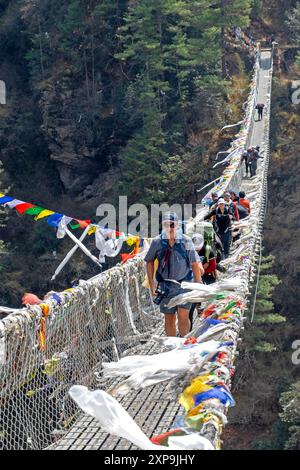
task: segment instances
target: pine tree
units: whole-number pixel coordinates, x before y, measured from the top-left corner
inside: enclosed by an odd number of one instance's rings
[[[218,62],[221,58],[221,50],[218,41],[218,29],[214,24],[216,14],[212,7],[214,1],[200,0],[141,0],[129,7],[128,13],[125,18],[125,24],[118,29],[123,50],[115,56],[126,65],[132,82],[128,89],[126,104],[131,115],[130,121],[138,126],[133,137],[121,155],[121,159],[123,190],[136,198],[144,195],[146,178],[142,175],[146,170],[155,183],[150,192],[158,197],[162,174],[161,169],[174,145],[173,135],[178,133],[181,125],[181,132],[186,138],[188,133],[188,119],[191,105],[200,91],[219,92],[224,83],[220,80]],[[134,188],[130,188],[133,174],[142,176],[134,179]],[[150,154],[155,156],[152,161]]]
[[[142,196],[144,202],[151,202],[158,188],[160,164],[165,159],[165,133],[162,126],[165,115],[162,109],[163,103],[163,94],[167,92],[169,88],[168,84],[164,77],[165,65],[164,67],[162,45],[164,0],[142,0],[136,4],[130,6],[125,21],[125,25],[119,28],[120,39],[123,45],[123,52],[116,55],[118,59],[124,62],[129,60],[135,72],[135,76],[131,89],[131,95],[127,104],[132,107],[129,101],[133,99],[135,119],[139,123],[139,127],[125,149],[121,154],[122,182],[122,188],[128,195],[131,200],[137,202]],[[146,191],[149,175],[152,180],[151,189]],[[134,180],[134,187],[130,187]]]
[[[296,44],[300,44],[300,2],[298,2],[296,6],[291,10],[287,13],[285,23],[288,28],[289,32],[289,36],[292,42]]]
[[[250,0],[219,0],[215,12],[216,14],[215,23],[220,29],[220,43],[222,51],[222,75],[225,79],[227,75],[226,58],[226,33],[233,28],[239,27],[244,28],[249,26],[250,22],[250,17],[252,5]]]
[[[290,389],[282,394],[280,400],[280,404],[283,410],[280,414],[281,420],[289,426],[289,437],[285,444],[285,450],[300,450],[300,386],[300,382],[298,381],[290,386]]]
[[[276,275],[267,273],[271,271],[275,261],[274,256],[267,256],[262,258],[262,263],[260,268],[261,274],[259,279],[257,300],[255,307],[255,321],[256,325],[260,325],[262,335],[261,336],[261,340],[256,342],[255,346],[255,350],[261,352],[265,352],[265,353],[274,351],[276,348],[264,327],[269,327],[272,325],[277,325],[286,322],[286,317],[274,312],[273,293],[276,286],[280,284],[280,281]]]
[[[83,68],[82,59],[80,52],[83,47],[84,50],[84,44],[86,27],[85,20],[85,10],[81,4],[80,0],[72,0],[69,4],[66,14],[58,27],[61,34],[60,42],[58,48],[61,53],[68,59],[70,59],[76,63],[79,67]]]

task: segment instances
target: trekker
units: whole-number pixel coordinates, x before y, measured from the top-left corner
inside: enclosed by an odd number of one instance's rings
[[[217,276],[217,263],[215,254],[212,247],[208,243],[200,233],[193,234],[192,239],[195,249],[199,256],[203,266],[204,270],[204,274],[202,275],[202,279],[203,283],[208,285],[216,282]],[[192,330],[194,313],[196,309],[200,312],[201,303],[196,304],[192,304],[189,314],[190,325],[190,331]]]
[[[251,206],[250,202],[246,197],[246,195],[244,191],[240,191],[239,194],[239,205],[243,206],[247,211],[249,216],[251,213]]]
[[[249,170],[249,164],[248,162],[249,158],[250,154],[249,156],[249,151],[247,150],[245,150],[242,155],[242,163],[244,160],[245,164],[246,176],[248,176]]]
[[[258,146],[252,148],[251,154],[249,158],[250,172],[250,177],[252,177],[256,175],[258,159],[264,159],[259,154],[260,147]]]
[[[226,203],[224,199],[220,198],[218,202],[216,209],[212,210],[209,214],[204,217],[204,221],[213,218],[215,219],[215,223],[217,234],[221,240],[223,247],[225,260],[229,256],[232,239],[232,219],[233,217],[230,211],[229,207],[226,207]]]
[[[227,191],[230,193],[230,197],[233,202],[238,202],[239,199],[236,193],[234,192],[236,191],[231,190]]]
[[[211,198],[209,202],[208,203],[209,207],[211,208],[216,205],[219,198],[218,194],[217,192],[214,192],[211,194]]]
[[[225,192],[227,193],[224,193],[223,197],[226,203],[229,207],[235,221],[239,221],[239,215],[238,211],[236,207],[236,202],[235,202],[231,199],[231,195],[230,192]]]
[[[199,233],[195,233],[192,237],[193,244],[199,256],[204,269],[204,274],[202,275],[202,279],[203,283],[209,285],[216,282],[217,273],[216,272],[217,266],[216,257],[214,252],[211,246],[205,241],[203,236]]]
[[[256,106],[257,111],[258,109],[258,115],[259,121],[262,120],[263,116],[263,110],[265,105],[261,103],[258,103]]]
[[[173,212],[168,212],[163,215],[162,225],[163,229],[161,234],[153,239],[148,252],[145,258],[150,289],[154,297],[154,302],[160,306],[160,310],[165,316],[165,329],[167,336],[176,336],[176,312],[178,319],[178,327],[181,338],[190,332],[189,311],[191,307],[191,303],[181,305],[171,308],[167,306],[171,299],[178,295],[182,294],[190,291],[187,289],[182,289],[180,283],[183,281],[193,281],[198,283],[202,282],[202,274],[204,271],[198,255],[190,238],[182,233],[177,214]],[[155,288],[154,273],[154,261],[158,259],[158,267],[156,273],[157,288]]]

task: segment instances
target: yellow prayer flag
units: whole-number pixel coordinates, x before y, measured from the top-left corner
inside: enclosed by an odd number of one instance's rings
[[[88,232],[88,235],[91,235],[95,233],[97,228],[96,226],[91,226],[91,227]]]
[[[130,237],[125,240],[125,241],[129,247],[130,246],[131,246],[137,243],[138,240],[139,242],[140,238],[136,236],[132,236],[134,237]]]
[[[37,221],[48,216],[55,214],[55,212],[45,209],[46,210],[44,210],[33,219]]]

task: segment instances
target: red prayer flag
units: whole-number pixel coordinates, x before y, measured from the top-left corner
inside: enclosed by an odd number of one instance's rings
[[[24,214],[27,209],[35,207],[33,204],[27,203],[23,202],[25,203],[20,204],[16,206],[15,207],[16,211],[20,214]]]
[[[75,222],[78,222],[80,226],[80,228],[85,228],[91,224],[91,220],[85,220],[73,219],[77,221]]]

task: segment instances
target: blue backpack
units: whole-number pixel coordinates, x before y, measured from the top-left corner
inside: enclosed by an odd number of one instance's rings
[[[164,281],[164,280],[158,270],[164,271],[163,270],[169,261],[169,259],[172,249],[178,252],[181,257],[186,260],[188,266],[190,267],[190,261],[183,241],[175,242],[173,248],[170,247],[167,239],[163,238],[161,234],[162,248],[157,258],[159,263],[158,269],[156,273],[156,278],[158,282]],[[185,280],[192,280],[192,269],[187,276]]]

